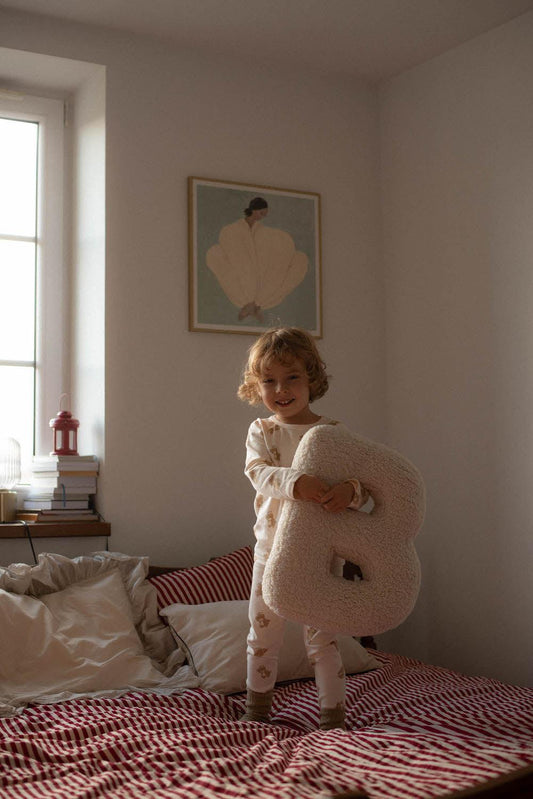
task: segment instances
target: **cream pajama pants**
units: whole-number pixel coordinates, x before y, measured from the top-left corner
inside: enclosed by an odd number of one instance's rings
[[[262,594],[262,580],[265,567],[264,563],[256,561],[254,567],[249,609],[250,627],[247,642],[247,688],[257,693],[265,693],[273,689],[277,676],[279,652],[282,644],[285,620],[274,613],[265,603]],[[322,632],[307,626],[302,627],[307,655],[314,668],[320,708],[329,708],[344,707],[345,697],[345,672],[335,636],[330,633]]]

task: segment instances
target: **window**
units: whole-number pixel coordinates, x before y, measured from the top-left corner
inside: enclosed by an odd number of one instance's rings
[[[56,407],[63,384],[63,373],[66,354],[63,350],[65,320],[63,238],[63,101],[0,93],[0,256],[0,434],[15,437],[21,445],[23,477],[28,477],[32,456],[44,439],[44,431],[48,426],[47,409]]]

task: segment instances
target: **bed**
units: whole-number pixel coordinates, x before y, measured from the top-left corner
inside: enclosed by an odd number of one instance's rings
[[[172,570],[150,569],[148,559],[104,552],[71,560],[57,555],[40,555],[37,565],[16,564],[0,570],[0,620],[4,640],[0,654],[0,794],[1,798],[150,797],[293,799],[361,796],[370,799],[429,799],[433,797],[533,797],[533,690],[477,676],[469,676],[367,646],[373,642],[348,639],[342,643],[347,676],[347,730],[320,731],[315,687],[299,645],[299,631],[287,628],[271,724],[237,721],[244,710],[246,600],[251,581],[252,551],[247,546],[196,567]]]

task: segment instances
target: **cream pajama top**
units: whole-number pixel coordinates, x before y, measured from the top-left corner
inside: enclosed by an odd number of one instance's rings
[[[246,443],[246,456],[245,473],[256,490],[255,506],[256,518],[254,532],[256,539],[255,560],[266,563],[273,544],[283,501],[294,499],[294,484],[305,472],[292,468],[292,462],[297,448],[302,438],[312,427],[325,424],[334,425],[339,423],[324,416],[312,424],[303,425],[281,422],[274,416],[257,419],[250,425]],[[354,486],[355,492],[350,508],[359,509],[367,498],[366,492],[356,478],[350,480]]]

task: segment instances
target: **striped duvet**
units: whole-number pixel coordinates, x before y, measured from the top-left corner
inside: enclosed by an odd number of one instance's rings
[[[398,656],[375,652],[384,667],[375,671],[347,678],[349,731],[319,731],[316,692],[313,680],[279,686],[275,693],[272,724],[238,723],[244,704],[244,695],[220,696],[195,688],[173,696],[133,693],[116,698],[81,699],[54,705],[35,706],[12,718],[0,719],[0,797],[23,799],[74,799],[102,797],[129,799],[144,797],[200,799],[248,797],[260,799],[323,799],[350,789],[364,790],[371,799],[431,799],[533,763],[533,691],[478,677],[469,677]]]

